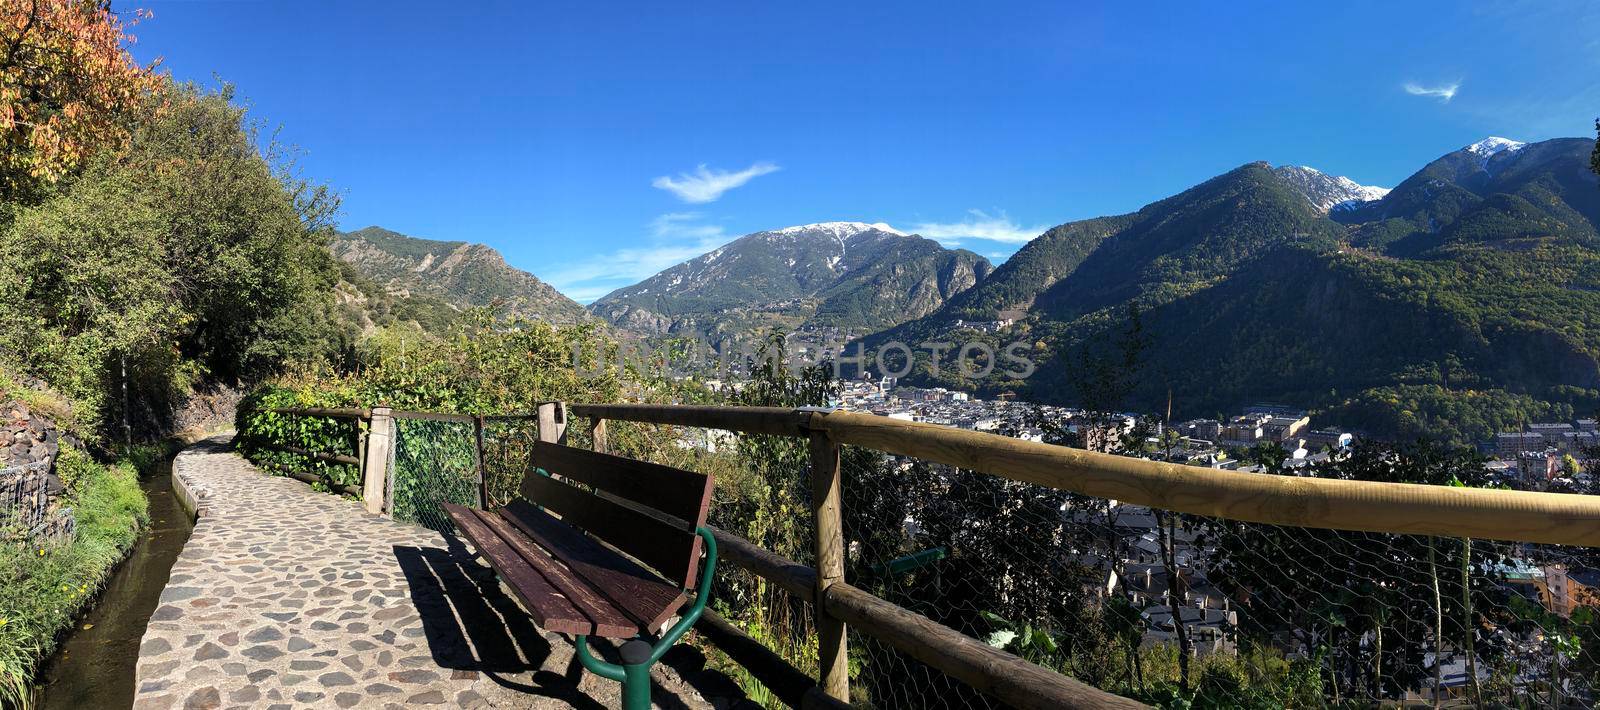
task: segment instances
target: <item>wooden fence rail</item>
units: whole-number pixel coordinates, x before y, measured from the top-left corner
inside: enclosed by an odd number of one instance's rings
[[[277,444],[266,444],[267,448],[294,454],[305,457],[332,463],[348,465],[360,465],[360,459],[356,456],[308,450],[299,447]]]
[[[339,419],[366,419],[371,417],[371,410],[364,408],[328,408],[311,407],[307,408],[270,408],[265,411],[281,414]]]
[[[1126,457],[854,412],[835,412],[811,418],[810,427],[826,431],[839,442],[941,463],[1039,485],[1171,511],[1256,523],[1368,532],[1478,538],[1600,547],[1600,496],[1251,474]]]
[[[358,496],[362,493],[359,487],[338,483],[318,474],[308,473],[287,465],[268,462],[263,462],[256,465],[280,472],[286,476],[310,484],[324,484],[328,489],[344,495]]]
[[[598,419],[612,419],[636,422],[729,430],[744,433],[798,436],[806,436],[802,423],[810,413],[787,408],[771,407],[737,407],[682,405],[585,404],[572,404],[566,408],[575,416]]]
[[[583,416],[602,411],[611,419],[710,427],[739,432],[805,436],[812,431],[825,431],[835,442],[951,465],[1037,485],[1171,511],[1266,524],[1372,532],[1476,538],[1600,547],[1600,496],[1249,474],[1113,455],[985,433],[854,412],[752,408],[752,413],[741,414],[743,408],[657,405],[571,405],[571,412]]]
[[[1387,533],[1486,538],[1543,543],[1600,546],[1600,497],[1248,474],[1103,454],[984,433],[838,410],[610,404],[570,406],[572,413],[587,417],[811,438],[818,560],[829,560],[838,519],[832,465],[838,445],[852,445],[978,471],[1023,482],[1167,510],[1267,524]],[[848,698],[843,670],[830,662],[844,655],[842,638],[828,638],[846,622],[940,670],[1013,705],[1028,707],[1105,707],[1138,705],[986,647],[959,633],[875,597],[836,578],[829,579],[718,530],[726,559],[817,605],[823,686],[833,698]]]
[[[785,702],[814,705],[848,701],[846,624],[1015,707],[1138,707],[1138,703],[1103,691],[996,649],[854,587],[844,579],[838,469],[839,446],[850,445],[955,466],[1028,483],[1165,510],[1264,524],[1386,533],[1478,538],[1600,547],[1600,497],[1250,474],[1109,455],[978,432],[835,410],[746,407],[542,403],[535,415],[483,416],[396,412],[392,415],[469,422],[480,429],[485,419],[538,417],[542,440],[555,441],[564,435],[569,414],[590,419],[593,445],[602,452],[607,446],[607,419],[809,439],[818,568],[802,566],[722,530],[714,530],[723,559],[767,580],[813,606],[817,613],[821,674],[818,685],[805,692],[795,681],[793,669],[774,665],[773,657],[749,647],[753,641],[725,623],[707,627],[774,678]],[[389,409],[319,411],[366,414],[373,422],[392,421]],[[309,415],[320,410],[294,410]]]
[[[265,411],[290,416],[311,417],[350,421],[352,427],[351,440],[355,455],[310,450],[276,442],[264,444],[265,448],[290,453],[306,458],[336,464],[356,466],[359,473],[364,472],[368,449],[370,424],[373,420],[373,410],[359,407],[336,408],[310,407],[306,408],[272,408]],[[338,483],[325,476],[309,473],[292,466],[280,464],[265,464],[269,468],[301,481],[326,485],[330,489],[345,495],[360,496],[364,494],[363,486]]]

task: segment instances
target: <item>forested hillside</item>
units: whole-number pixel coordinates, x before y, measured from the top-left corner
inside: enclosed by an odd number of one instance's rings
[[[1442,156],[1382,198],[1324,214],[1264,163],[1247,165],[1133,214],[1064,224],[1031,243],[984,281],[936,313],[866,340],[870,346],[892,339],[913,343],[937,336],[951,341],[954,321],[996,318],[1010,310],[1027,316],[1004,332],[980,336],[998,343],[1023,341],[1043,367],[1024,382],[998,375],[967,381],[947,362],[936,379],[925,367],[911,379],[990,391],[1013,388],[1043,402],[1081,403],[1086,369],[1121,357],[1130,334],[1140,347],[1124,405],[1156,412],[1172,399],[1174,417],[1216,416],[1253,401],[1280,401],[1321,410],[1329,420],[1385,436],[1436,436],[1464,443],[1528,421],[1592,414],[1600,404],[1600,256],[1595,235],[1600,219],[1600,188],[1589,167],[1590,139],[1563,139],[1530,144],[1491,140]]]
[[[337,235],[331,247],[334,255],[395,300],[401,313],[440,333],[437,324],[448,321],[458,312],[477,306],[492,306],[505,314],[561,323],[579,322],[587,317],[583,307],[531,274],[508,265],[497,251],[482,244],[421,239],[374,226]]]

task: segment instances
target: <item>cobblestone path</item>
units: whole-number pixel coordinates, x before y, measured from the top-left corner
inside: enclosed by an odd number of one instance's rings
[[[264,474],[228,449],[227,440],[218,437],[184,451],[174,463],[174,473],[198,500],[200,517],[143,636],[137,673],[135,708],[297,707],[617,707],[619,685],[581,671],[565,636],[540,632],[497,582],[492,572],[456,539],[366,513],[357,503],[312,490],[305,483]],[[655,701],[661,707],[712,707],[703,697],[727,697],[727,678],[700,669],[704,658],[681,644],[657,669]]]

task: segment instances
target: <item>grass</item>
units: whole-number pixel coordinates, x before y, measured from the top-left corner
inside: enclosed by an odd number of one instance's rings
[[[148,521],[147,501],[138,484],[136,467],[123,461],[112,465],[100,464],[81,451],[63,445],[56,470],[69,485],[68,502],[76,514],[77,534],[71,543],[56,546],[0,542],[0,706],[25,706],[29,703],[28,689],[39,663],[50,656],[65,631],[94,598],[116,564],[122,560]]]
[[[735,626],[743,630],[759,643],[772,650],[804,673],[814,678],[818,676],[818,655],[817,636],[808,633],[799,643],[787,641],[772,631],[770,625],[760,620],[746,621],[724,610],[723,614]],[[690,637],[706,658],[708,666],[726,675],[738,685],[749,701],[764,708],[775,710],[789,707],[749,671],[708,641],[699,637]]]

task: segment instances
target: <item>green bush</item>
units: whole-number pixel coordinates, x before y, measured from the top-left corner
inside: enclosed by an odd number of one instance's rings
[[[209,92],[192,86],[168,86],[149,96],[128,150],[91,156],[82,174],[40,202],[19,207],[0,223],[0,300],[8,304],[7,318],[0,319],[0,350],[80,404],[79,434],[89,437],[119,432],[124,415],[140,430],[156,432],[175,404],[203,380],[250,380],[278,373],[285,361],[331,355],[342,335],[332,291],[340,273],[327,249],[336,197],[324,188],[295,180],[292,161],[259,134],[259,124],[233,103],[231,87]]]
[[[444,338],[405,324],[379,329],[357,344],[354,366],[343,371],[319,365],[291,373],[254,388],[240,405],[236,420],[239,450],[253,461],[320,475],[332,483],[359,485],[360,473],[354,466],[335,464],[273,449],[283,445],[319,452],[355,454],[356,429],[349,420],[283,415],[269,410],[281,408],[385,406],[400,410],[481,414],[529,414],[543,401],[612,402],[625,400],[703,402],[706,395],[694,382],[672,380],[651,366],[617,366],[617,343],[594,325],[554,326],[544,322],[498,318],[487,308],[462,313]],[[397,464],[455,471],[471,466],[471,426],[403,420],[398,432]],[[516,488],[521,471],[515,451],[494,443],[486,453],[490,493],[503,498]],[[668,450],[648,428],[621,425],[609,432],[612,448],[645,456]],[[507,443],[526,433],[527,423],[493,423],[487,431],[489,439]],[[399,509],[409,501],[405,490],[396,490],[395,505]],[[588,366],[574,368],[574,353],[581,353]],[[605,354],[610,362],[595,365],[596,354]],[[576,441],[584,432],[569,431]]]

